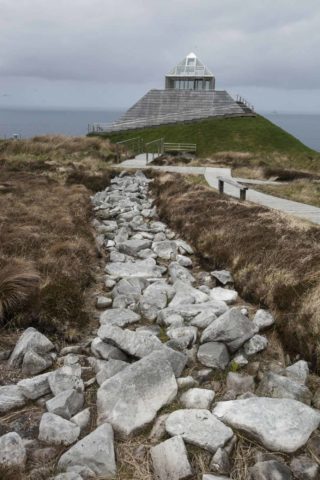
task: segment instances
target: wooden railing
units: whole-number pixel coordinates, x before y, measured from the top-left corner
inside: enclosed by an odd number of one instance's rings
[[[164,152],[196,152],[197,148],[197,146],[196,144],[186,143],[164,143]]]

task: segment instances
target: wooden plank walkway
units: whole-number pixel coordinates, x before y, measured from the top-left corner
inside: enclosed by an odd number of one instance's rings
[[[284,212],[320,225],[320,208],[305,204],[277,197],[259,192],[249,187],[247,191],[247,199],[248,201]],[[168,166],[155,166],[151,164],[146,165],[146,158],[145,154],[141,154],[134,159],[126,161],[114,166],[129,168],[148,168],[175,173],[203,175],[209,185],[213,188],[218,190],[218,177],[231,177],[231,168],[192,167]],[[239,198],[239,190],[231,185],[225,184],[225,193],[235,198]],[[248,184],[252,184],[256,181],[236,178],[237,181]],[[273,184],[276,182],[260,181],[256,184]]]

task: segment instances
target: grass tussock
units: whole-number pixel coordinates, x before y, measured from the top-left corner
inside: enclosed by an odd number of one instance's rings
[[[237,288],[243,298],[272,310],[276,318],[277,329],[288,351],[302,354],[320,367],[320,348],[318,340],[320,332],[320,228],[308,223],[263,207],[235,200],[218,194],[202,184],[196,184],[181,176],[169,174],[155,174],[154,192],[161,217],[195,247],[205,267],[210,268],[228,268],[232,270]]]
[[[100,139],[82,139],[58,137],[39,137],[31,140],[0,142],[1,155],[5,157],[0,172],[0,317],[1,325],[25,328],[32,325],[49,334],[58,334],[62,339],[77,340],[90,321],[88,310],[87,293],[93,283],[96,268],[99,262],[91,225],[92,212],[90,198],[92,193],[107,186],[111,178],[110,170],[97,158],[87,165],[87,157],[79,158],[96,150],[98,156],[102,154],[102,144],[107,145],[110,153],[109,143]]]

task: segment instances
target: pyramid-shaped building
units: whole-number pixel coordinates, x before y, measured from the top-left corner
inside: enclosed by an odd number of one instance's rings
[[[220,91],[215,89],[215,78],[212,73],[200,60],[194,53],[190,53],[165,76],[165,90],[152,89],[148,92],[136,103],[118,120],[108,125],[94,124],[91,129],[96,132],[109,131],[123,131],[175,123],[195,121],[212,117],[230,117],[254,115],[253,108],[242,99],[235,100],[224,90]]]

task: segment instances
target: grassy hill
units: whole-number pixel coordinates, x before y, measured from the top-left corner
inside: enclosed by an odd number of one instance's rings
[[[213,118],[191,123],[185,123],[155,127],[124,132],[105,134],[113,143],[119,141],[134,137],[140,136],[147,142],[163,137],[166,142],[188,142],[197,144],[197,156],[203,159],[208,158],[235,166],[267,166],[303,169],[312,171],[320,169],[320,154],[309,148],[293,136],[260,115],[255,117],[214,119]]]

